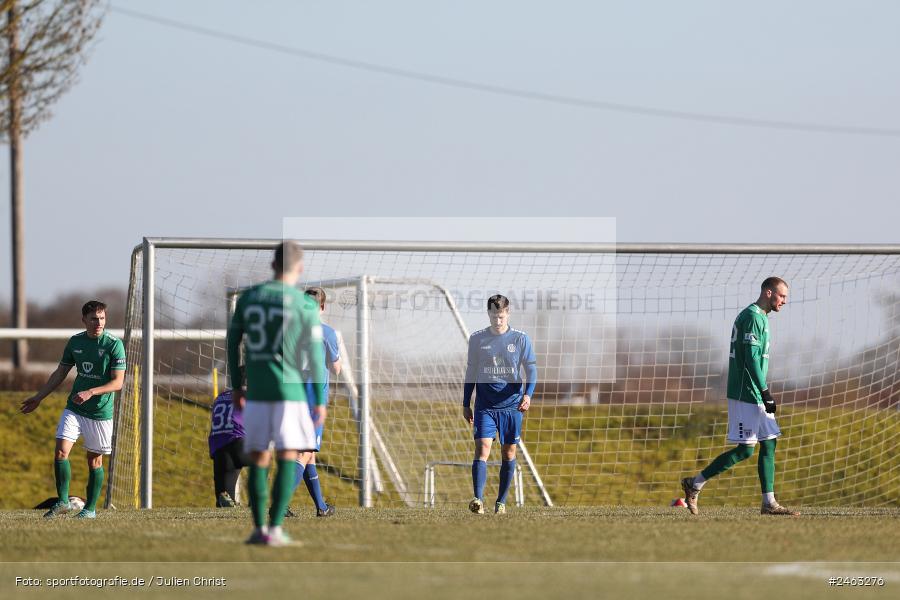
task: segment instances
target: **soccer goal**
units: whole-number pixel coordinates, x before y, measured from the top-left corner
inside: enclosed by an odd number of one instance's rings
[[[529,333],[538,358],[539,380],[533,403],[524,420],[515,502],[540,505],[664,504],[679,494],[679,478],[697,471],[726,447],[725,377],[731,323],[738,312],[756,299],[762,279],[776,274],[790,283],[789,305],[770,319],[772,342],[769,383],[781,402],[778,417],[784,435],[778,444],[776,487],[779,497],[796,504],[892,505],[900,497],[900,353],[900,246],[744,246],[422,243],[306,241],[302,286],[325,287],[329,301],[322,319],[342,334],[344,371],[332,387],[319,470],[325,495],[346,506],[419,506],[466,502],[471,496],[472,438],[461,409],[468,333],[488,326],[484,302],[493,292],[511,299],[511,326]],[[210,506],[213,502],[211,464],[206,447],[211,399],[226,383],[224,333],[237,291],[270,277],[271,250],[281,240],[147,239],[134,251],[125,337],[130,368],[118,399],[107,501],[117,507]],[[705,505],[756,502],[756,464],[742,464],[703,493]],[[161,329],[192,332],[183,339],[156,335]],[[496,484],[496,467],[491,466],[487,492]]]

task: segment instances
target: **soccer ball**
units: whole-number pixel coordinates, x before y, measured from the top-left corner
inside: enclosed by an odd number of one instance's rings
[[[687,507],[687,505],[684,498],[674,498],[670,504],[670,506],[675,507]]]
[[[85,506],[85,502],[82,498],[75,496],[69,498],[69,510],[74,512],[78,512],[82,510]]]

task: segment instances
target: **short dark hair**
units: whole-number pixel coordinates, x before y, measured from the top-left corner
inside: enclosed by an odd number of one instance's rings
[[[107,308],[107,305],[101,301],[97,300],[89,301],[82,306],[81,312],[83,317],[87,316],[89,313],[100,312],[100,311],[105,312]]]
[[[294,268],[303,259],[303,251],[300,245],[292,241],[285,241],[276,247],[272,264],[273,270],[277,273],[284,273]]]
[[[778,277],[772,276],[767,278],[762,282],[761,287],[761,293],[768,289],[774,291],[778,285],[783,285],[788,288],[788,284],[782,279]]]
[[[318,303],[321,309],[325,309],[326,298],[326,294],[325,290],[320,287],[312,287],[305,290],[305,294],[315,299]]]
[[[501,310],[505,309],[509,307],[509,299],[504,296],[499,294],[495,294],[490,297],[487,301],[487,310],[489,311],[493,308],[497,310]]]

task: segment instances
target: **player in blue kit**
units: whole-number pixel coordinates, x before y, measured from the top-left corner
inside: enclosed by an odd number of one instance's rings
[[[315,427],[315,439],[316,443],[314,451],[303,452],[298,455],[295,478],[295,490],[303,480],[316,507],[316,513],[318,517],[328,517],[333,515],[335,511],[334,506],[326,503],[323,497],[316,467],[316,454],[320,451],[324,426],[324,422]],[[325,375],[323,396],[327,398],[330,372],[336,376],[341,372],[341,359],[337,332],[327,324],[322,323],[323,340],[325,355]],[[305,294],[314,299],[319,306],[320,317],[325,312],[326,295],[325,290],[319,287],[313,287],[306,290]],[[306,379],[305,386],[308,397],[314,397],[313,383],[312,379]]]
[[[523,413],[528,410],[537,379],[536,359],[530,339],[526,333],[509,327],[509,300],[500,294],[488,298],[487,307],[491,326],[470,335],[463,403],[463,416],[469,424],[474,426],[475,454],[472,466],[474,497],[468,507],[475,514],[484,514],[483,496],[487,473],[487,463],[494,437],[498,434],[502,448],[502,462],[498,495],[495,505],[495,513],[504,515],[506,497],[516,469],[516,448],[520,438]],[[474,414],[470,404],[473,390],[476,396]],[[521,375],[522,369],[525,374],[524,386]]]

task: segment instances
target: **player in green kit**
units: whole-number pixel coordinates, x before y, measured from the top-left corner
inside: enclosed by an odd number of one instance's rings
[[[245,435],[244,448],[250,455],[249,494],[255,528],[246,543],[280,546],[290,543],[290,538],[282,530],[283,519],[294,488],[295,463],[299,452],[312,451],[316,446],[315,425],[323,424],[326,416],[325,393],[321,384],[313,386],[314,398],[306,399],[301,365],[308,364],[312,380],[324,382],[324,353],[318,303],[295,287],[303,268],[302,249],[295,242],[284,242],[276,248],[273,264],[274,279],[246,290],[239,298],[227,335],[228,362],[234,405],[243,410]],[[266,509],[268,502],[268,477],[271,443],[275,448],[278,467],[272,490],[272,503],[266,527]],[[243,341],[246,379],[246,393],[240,380],[241,347]],[[310,412],[306,400],[314,401],[315,408]]]
[[[768,313],[779,311],[787,302],[788,284],[778,277],[770,277],[763,281],[759,298],[739,314],[733,325],[730,346],[727,390],[729,422],[727,441],[738,445],[719,456],[696,476],[685,478],[681,481],[689,511],[698,515],[697,499],[703,485],[710,479],[724,472],[739,462],[752,456],[755,445],[759,443],[758,471],[762,493],[762,514],[796,516],[800,514],[784,507],[775,500],[774,489],[775,462],[774,457],[777,438],[782,434],[775,419],[776,402],[766,382],[769,357],[769,336]]]
[[[80,436],[84,437],[89,473],[85,507],[75,516],[82,519],[96,517],[96,505],[102,488],[104,476],[103,455],[111,453],[113,402],[114,393],[123,387],[126,365],[123,342],[105,331],[106,305],[99,301],[90,301],[82,306],[82,321],[87,329],[69,339],[58,367],[38,393],[21,403],[21,412],[26,414],[36,410],[44,398],[62,384],[72,367],[76,367],[77,375],[57,427],[54,469],[58,500],[43,517],[51,518],[69,511],[69,491],[71,476],[69,453]]]

